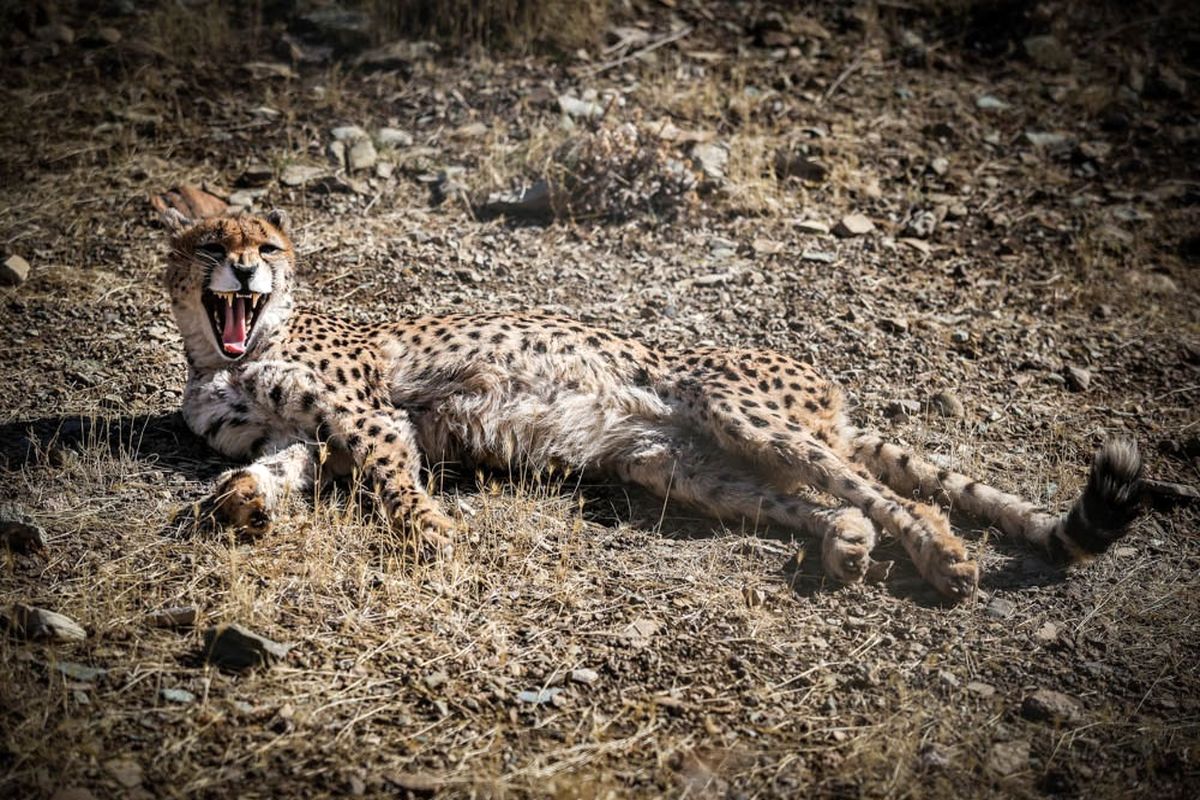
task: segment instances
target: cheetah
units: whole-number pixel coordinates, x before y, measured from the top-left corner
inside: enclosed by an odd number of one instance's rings
[[[1139,510],[1141,461],[1134,442],[1110,440],[1095,455],[1086,489],[1065,514],[1053,514],[1013,495],[943,468],[848,422],[840,390],[803,362],[766,350],[705,347],[653,349],[633,338],[549,314],[445,314],[370,324],[349,322],[295,307],[292,295],[296,257],[285,212],[191,221],[172,209],[163,217],[172,241],[163,277],[184,344],[189,372],[181,411],[189,427],[220,454],[249,464],[224,472],[203,507],[212,521],[253,535],[267,532],[280,497],[312,487],[319,475],[353,473],[372,489],[393,527],[434,548],[448,546],[456,525],[422,486],[421,464],[445,462],[537,469],[554,464],[606,474],[725,520],[768,521],[819,540],[824,568],[837,581],[855,584],[867,576],[878,530],[898,538],[925,580],[952,602],[972,597],[980,574],[937,503],[972,515],[1039,548],[1058,562],[1084,562],[1124,534]],[[816,502],[808,488],[833,501]]]

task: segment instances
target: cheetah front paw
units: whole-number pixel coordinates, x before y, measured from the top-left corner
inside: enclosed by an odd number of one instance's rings
[[[216,489],[201,505],[201,521],[210,521],[219,527],[229,528],[239,533],[260,536],[269,532],[272,522],[265,495],[259,486],[257,478],[250,472],[242,470],[230,474],[220,481]]]
[[[418,557],[422,559],[435,559],[439,557],[447,557],[453,553],[453,535],[459,526],[454,519],[435,508],[431,507],[416,510],[408,513],[398,512],[395,518],[397,528],[410,536],[409,541],[413,543]]]
[[[823,566],[828,575],[843,583],[858,583],[864,580],[871,565],[870,553],[876,541],[876,531],[871,522],[857,509],[847,508],[831,512],[831,522],[823,537],[822,556]]]

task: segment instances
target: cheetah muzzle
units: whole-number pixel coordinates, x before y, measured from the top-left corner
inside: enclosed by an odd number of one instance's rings
[[[291,292],[296,259],[284,213],[191,221],[171,211],[163,219],[173,231],[165,278],[190,369],[181,411],[190,428],[226,457],[248,463],[223,474],[206,506],[217,523],[261,535],[270,529],[273,511],[283,496],[353,472],[374,492],[394,531],[421,549],[445,550],[457,524],[424,489],[421,463],[477,463],[525,472],[557,464],[623,479],[727,521],[740,518],[772,524],[817,538],[828,576],[843,583],[862,582],[880,571],[870,555],[880,533],[899,540],[924,578],[952,602],[971,598],[979,572],[939,505],[971,514],[1067,563],[1093,558],[1126,532],[1140,510],[1141,459],[1133,442],[1109,441],[1097,453],[1085,491],[1072,507],[1058,514],[930,462],[847,421],[840,390],[805,363],[767,350],[702,347],[658,351],[624,335],[547,314],[453,314],[362,325],[294,307]]]

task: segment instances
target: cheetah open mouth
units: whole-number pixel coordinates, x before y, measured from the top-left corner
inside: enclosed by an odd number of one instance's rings
[[[213,292],[206,289],[203,293],[203,303],[209,315],[216,339],[220,344],[225,354],[235,358],[244,354],[256,320],[270,296],[258,293]]]

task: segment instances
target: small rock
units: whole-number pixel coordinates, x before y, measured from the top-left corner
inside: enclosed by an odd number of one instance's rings
[[[434,691],[444,685],[448,680],[448,675],[443,671],[437,671],[427,675],[423,678],[423,682],[429,690]]]
[[[285,658],[290,649],[289,645],[281,644],[254,633],[235,622],[209,628],[204,634],[204,656],[207,661],[230,669],[238,670],[262,666],[270,666]]]
[[[827,251],[813,250],[804,250],[801,254],[801,260],[830,264],[836,262],[836,256],[832,253]]]
[[[260,187],[270,183],[274,176],[274,170],[268,164],[255,163],[246,167],[236,180],[235,185],[239,187]]]
[[[729,151],[726,145],[719,143],[698,143],[691,149],[691,156],[696,165],[702,172],[707,179],[716,182],[724,181],[729,155]]]
[[[822,182],[828,177],[829,167],[819,159],[786,150],[780,150],[775,156],[775,172],[778,179],[795,178],[812,182]]]
[[[1029,720],[1056,723],[1072,723],[1078,721],[1082,716],[1082,710],[1077,700],[1063,693],[1046,689],[1039,689],[1027,697],[1023,703],[1021,711],[1022,716]]]
[[[341,142],[354,142],[360,140],[369,138],[367,132],[361,127],[354,125],[347,125],[333,128],[330,133],[334,140]]]
[[[383,127],[378,130],[376,139],[380,145],[385,147],[400,148],[406,148],[411,146],[414,142],[414,137],[408,132],[404,130],[388,127]]]
[[[1037,66],[1049,70],[1062,70],[1070,67],[1072,58],[1070,53],[1054,35],[1040,35],[1026,38],[1022,43],[1026,54]]]
[[[43,609],[18,603],[12,607],[6,619],[7,626],[13,633],[26,639],[65,642],[84,641],[87,637],[86,631],[70,617]]]
[[[378,178],[386,180],[392,178],[395,169],[395,165],[389,162],[384,161],[380,161],[375,164],[375,173]]]
[[[855,213],[843,216],[833,230],[833,233],[844,238],[864,235],[871,232],[875,229],[875,225],[869,218],[864,215]]]
[[[587,668],[580,668],[571,671],[570,676],[570,680],[574,682],[589,685],[598,680],[599,676],[597,671]]]
[[[26,259],[19,255],[14,254],[6,258],[0,266],[0,285],[13,286],[19,285],[28,279],[30,267]]]
[[[43,529],[26,516],[12,511],[0,512],[0,546],[12,552],[22,555],[30,555],[44,553],[46,549],[46,541]]]
[[[1142,479],[1142,486],[1145,496],[1149,498],[1155,508],[1161,510],[1168,510],[1177,506],[1195,503],[1200,497],[1200,490],[1196,486],[1175,482],[1171,482],[1152,479]],[[1114,550],[1115,555],[1122,549],[1131,550],[1136,554],[1136,549],[1127,547]]]
[[[818,220],[806,219],[794,221],[793,225],[798,232],[819,235],[826,235],[830,233],[830,229],[828,225]]]
[[[931,398],[930,403],[931,407],[941,416],[951,418],[960,418],[964,416],[965,410],[962,401],[952,392],[944,390],[936,394]]]
[[[629,623],[623,631],[621,637],[634,647],[639,648],[647,646],[660,627],[658,623],[650,619],[642,618]]]
[[[1067,386],[1071,391],[1080,392],[1087,390],[1090,384],[1091,379],[1091,375],[1089,371],[1079,367],[1071,366],[1067,366],[1064,372],[1064,376]]]
[[[949,170],[950,166],[949,158],[941,157],[936,157],[930,161],[929,168],[931,172],[938,176],[945,176]]]
[[[75,31],[67,25],[61,24],[51,24],[37,28],[34,32],[37,39],[47,42],[55,42],[66,45],[72,44],[75,40]]]
[[[159,693],[162,698],[169,702],[184,704],[188,704],[196,701],[196,695],[188,690],[176,688],[162,688]]]
[[[373,49],[361,55],[357,60],[358,64],[370,71],[395,70],[405,73],[412,73],[414,63],[429,59],[441,49],[435,43],[426,41],[398,40]]]
[[[996,743],[991,749],[988,759],[988,767],[1000,776],[1007,777],[1027,769],[1029,764],[1030,744],[1026,741]]]
[[[558,99],[558,104],[562,113],[572,118],[587,119],[597,119],[603,116],[605,112],[605,107],[595,102],[580,99],[570,95],[560,95]]]
[[[960,684],[959,678],[949,671],[942,670],[937,673],[937,677],[940,682],[952,688],[957,688]]]
[[[1001,620],[1010,617],[1015,611],[1015,605],[1012,601],[999,597],[993,597],[988,603],[985,609],[985,613],[991,618]]]
[[[55,663],[55,669],[65,677],[72,680],[89,683],[102,678],[107,674],[107,670],[102,668],[92,667],[86,665],[65,661]]]
[[[785,249],[783,243],[763,238],[757,238],[752,241],[752,248],[755,253],[762,255],[774,255],[782,252]]]
[[[1069,143],[1070,139],[1069,135],[1059,132],[1047,132],[1027,131],[1022,134],[1023,141],[1035,147],[1042,149],[1048,149],[1063,146]]]
[[[280,179],[283,184],[290,187],[301,187],[306,185],[326,174],[324,169],[315,166],[299,164],[290,164],[283,169]]]
[[[1042,624],[1033,634],[1033,638],[1038,644],[1047,645],[1053,643],[1058,640],[1059,632],[1059,627],[1056,623],[1048,621]]]
[[[904,230],[905,234],[918,240],[926,239],[932,236],[936,230],[939,223],[938,215],[934,211],[926,210],[921,210],[911,216]]]
[[[327,156],[336,169],[342,169],[346,168],[346,155],[347,149],[346,144],[342,141],[335,139],[329,143],[326,152]]]
[[[1009,109],[1011,106],[1006,102],[992,95],[982,95],[976,99],[975,104],[978,109],[990,111],[1001,111]]]
[[[375,165],[378,159],[377,151],[370,139],[364,138],[354,142],[350,147],[346,157],[348,169],[353,172],[369,169]]]
[[[517,692],[516,699],[520,702],[531,704],[542,705],[554,702],[557,697],[565,690],[560,687],[552,687],[533,691],[528,690]]]
[[[50,800],[95,800],[95,795],[87,789],[82,787],[64,787],[58,789],[50,796]]]
[[[909,328],[909,324],[906,318],[900,317],[883,317],[877,320],[877,323],[882,330],[891,333],[905,333]]]
[[[983,698],[989,698],[995,695],[996,690],[992,685],[977,681],[973,681],[966,684],[965,689],[969,692]]]
[[[537,219],[551,217],[554,213],[551,185],[547,180],[539,180],[527,188],[521,190],[495,193],[491,194],[478,210],[480,216],[506,216]]]
[[[487,135],[489,129],[486,123],[479,121],[475,121],[463,125],[453,131],[452,136],[457,139],[468,140],[479,139]]]
[[[195,624],[197,617],[197,609],[193,606],[181,606],[162,609],[148,614],[146,618],[147,624],[153,627],[164,628],[189,627]]]
[[[402,790],[407,796],[416,797],[432,797],[436,795],[445,782],[434,775],[426,773],[411,773],[389,772],[383,775],[385,780]]]
[[[142,783],[143,773],[141,766],[131,759],[116,758],[104,762],[104,768],[123,788],[130,789],[137,787]]]
[[[902,422],[919,415],[921,410],[920,404],[916,401],[912,400],[896,399],[888,402],[884,413],[891,419]]]

